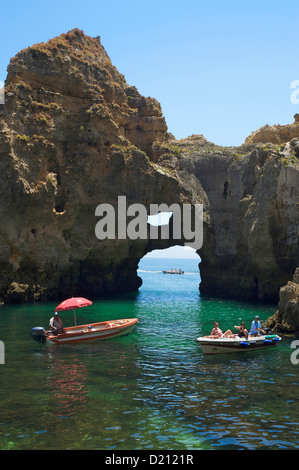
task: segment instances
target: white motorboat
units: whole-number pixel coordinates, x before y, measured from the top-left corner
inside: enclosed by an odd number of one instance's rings
[[[225,337],[209,336],[205,336],[197,338],[197,342],[198,342],[204,354],[208,355],[209,354],[234,353],[237,352],[239,353],[247,351],[254,351],[263,349],[267,349],[272,347],[276,347],[281,339],[277,334],[266,334],[268,335],[254,336],[249,335],[247,340],[246,338],[240,338],[237,334],[232,337]]]
[[[55,313],[64,311],[73,310],[74,314],[75,326],[56,330],[52,328],[48,332],[42,327],[36,327],[32,329],[31,336],[34,340],[40,343],[63,344],[76,343],[84,341],[102,340],[108,338],[121,336],[129,334],[133,329],[138,320],[137,318],[124,319],[104,321],[100,322],[81,325],[77,325],[75,310],[79,308],[86,307],[92,305],[92,301],[89,300],[82,297],[73,297],[64,301],[55,308]]]
[[[50,331],[45,331],[43,327],[36,327],[32,329],[31,335],[34,340],[40,343],[62,344],[79,343],[77,342],[100,340],[121,336],[128,335],[133,329],[138,320],[136,317],[131,319],[127,319],[113,320],[65,328],[62,333],[54,334]]]

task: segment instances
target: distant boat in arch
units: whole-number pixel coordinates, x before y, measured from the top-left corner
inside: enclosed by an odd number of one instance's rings
[[[176,270],[171,269],[170,271],[166,270],[161,271],[166,274],[184,274],[184,270],[183,272],[180,268],[179,270],[175,269]]]

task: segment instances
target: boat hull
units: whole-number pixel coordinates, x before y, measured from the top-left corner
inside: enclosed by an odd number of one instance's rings
[[[64,329],[64,333],[54,335],[50,332],[46,332],[46,342],[50,344],[70,344],[82,342],[102,340],[126,335],[129,335],[138,321],[137,317],[132,319],[115,320],[83,325],[67,328]]]
[[[223,338],[203,337],[197,338],[197,342],[198,342],[204,354],[208,355],[217,354],[237,353],[241,353],[250,351],[254,351],[276,347],[281,338],[277,335],[264,335],[266,336],[252,337],[245,341],[244,338]]]

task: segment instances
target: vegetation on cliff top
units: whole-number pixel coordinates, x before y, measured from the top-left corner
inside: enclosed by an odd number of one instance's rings
[[[64,58],[58,53],[62,52],[66,52],[74,59],[82,61],[89,65],[100,62],[102,64],[104,59],[108,64],[112,64],[100,41],[100,37],[92,38],[84,34],[82,30],[76,28],[57,37],[51,39],[45,43],[38,43],[20,51],[15,57],[11,59],[11,63],[17,61],[19,56],[25,52],[31,51],[46,55],[48,57],[53,57],[61,61]],[[78,44],[80,44],[80,48],[78,48]]]

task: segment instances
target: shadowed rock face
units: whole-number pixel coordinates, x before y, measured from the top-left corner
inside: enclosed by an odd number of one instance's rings
[[[95,209],[101,202],[117,206],[118,195],[126,195],[128,205],[137,202],[149,207],[150,203],[169,203],[193,200],[189,190],[153,162],[152,142],[161,143],[168,140],[167,127],[158,102],[154,99],[141,96],[135,87],[128,85],[124,77],[113,66],[99,39],[86,36],[78,29],[43,44],[39,44],[20,52],[9,64],[6,82],[6,104],[1,107],[0,136],[1,219],[0,238],[0,296],[7,302],[57,298],[78,293],[95,296],[105,293],[136,290],[141,282],[136,273],[139,260],[146,252],[148,240],[98,240],[95,235],[96,218]]]
[[[199,253],[202,260],[200,267],[202,282],[199,290],[205,294],[241,299],[261,300],[273,302],[277,300],[279,289],[292,275],[298,263],[298,225],[299,177],[298,168],[299,141],[295,140],[280,147],[271,144],[256,146],[245,145],[238,148],[219,148],[195,136],[176,143],[179,155],[176,172],[180,180],[189,178],[189,188],[195,182],[199,182],[203,192],[201,197],[205,208],[206,220],[204,231],[203,246]],[[163,166],[169,165],[164,155]]]
[[[185,243],[184,238],[177,240],[167,240],[136,239],[98,240],[95,234],[96,223],[95,208],[102,203],[112,204],[117,212],[118,195],[126,195],[127,205],[140,202],[149,210],[151,204],[204,204],[204,235],[200,266],[202,281],[200,288],[202,293],[234,298],[276,301],[280,287],[290,279],[298,263],[298,169],[299,141],[292,137],[291,142],[257,144],[250,142],[240,147],[222,148],[211,143],[199,135],[177,141],[169,133],[159,104],[155,99],[142,97],[113,66],[99,39],[86,36],[78,29],[42,44],[38,44],[18,53],[8,66],[5,105],[0,107],[0,268],[0,297],[6,302],[19,302],[62,298],[74,295],[97,297],[107,293],[136,291],[142,282],[137,275],[138,261],[150,250]]]
[[[298,336],[299,330],[299,267],[295,271],[292,281],[288,281],[288,283],[280,288],[278,309],[274,315],[267,320],[266,325],[272,328],[277,331],[281,332],[285,334],[294,333]]]

